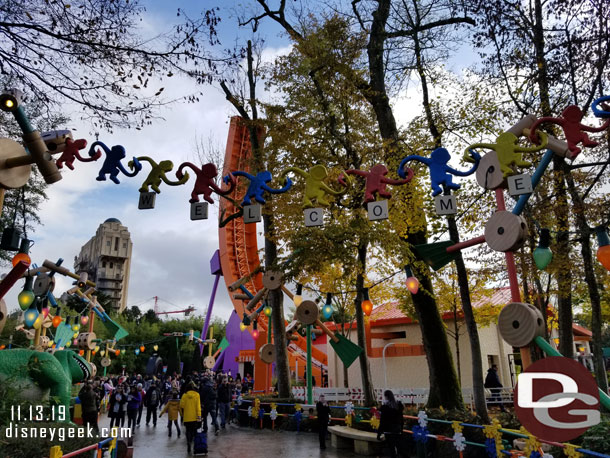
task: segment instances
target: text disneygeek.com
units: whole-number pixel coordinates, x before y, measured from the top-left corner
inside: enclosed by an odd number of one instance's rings
[[[29,426],[11,425],[3,429],[3,435],[5,438],[18,439],[43,438],[44,439],[64,441],[67,439],[82,438],[91,438],[100,439],[121,437],[124,438],[132,436],[130,428],[114,428],[111,430],[108,428],[100,428],[98,432],[89,425],[86,427],[73,426],[59,427],[39,427]]]

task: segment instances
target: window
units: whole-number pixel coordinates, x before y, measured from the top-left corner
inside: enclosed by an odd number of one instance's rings
[[[127,242],[124,242],[123,244],[123,248],[127,248]]]
[[[103,261],[102,263],[102,267],[105,268],[106,266],[106,261]]]
[[[111,246],[111,241],[109,240],[108,239],[107,244],[108,247]]]
[[[116,237],[115,239],[115,243],[114,250],[117,251],[118,251],[119,245],[119,237]]]
[[[112,270],[113,266],[113,262],[110,262],[109,268],[110,267]]]

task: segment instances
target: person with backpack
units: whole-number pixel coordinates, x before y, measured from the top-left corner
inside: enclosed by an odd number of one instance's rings
[[[199,390],[203,413],[203,431],[207,432],[208,429],[207,420],[208,413],[211,416],[213,425],[215,430],[215,435],[218,435],[219,427],[217,421],[216,409],[217,407],[217,393],[214,388],[212,380],[208,377],[205,376]]]
[[[146,426],[149,426],[150,421],[152,415],[153,427],[156,427],[157,421],[157,408],[159,404],[160,400],[160,394],[155,381],[153,380],[145,396],[144,401],[147,409],[146,418]]]
[[[97,395],[95,390],[90,381],[85,381],[85,382],[78,395],[82,409],[82,418],[84,426],[90,425],[96,431],[98,431],[98,418]]]
[[[194,383],[190,382],[187,386],[186,391],[182,397],[179,404],[182,418],[186,430],[187,448],[188,453],[190,454],[197,430],[201,422],[201,411],[200,396],[196,389]]]
[[[394,394],[391,390],[384,391],[384,402],[380,409],[380,422],[377,434],[377,439],[381,441],[381,433],[385,436],[386,443],[389,449],[390,458],[396,458],[400,444],[400,440],[403,428],[403,412],[404,408],[402,403],[396,401]]]
[[[180,409],[180,400],[178,391],[175,390],[171,392],[171,397],[167,402],[161,411],[159,418],[166,412],[168,413],[168,437],[172,438],[172,421],[176,427],[178,438],[180,438],[181,432],[178,422],[178,417]]]

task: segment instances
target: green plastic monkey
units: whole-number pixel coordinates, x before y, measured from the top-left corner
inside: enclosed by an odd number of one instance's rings
[[[527,152],[536,152],[546,147],[548,142],[548,135],[541,133],[541,144],[533,147],[522,147],[518,145],[519,138],[511,132],[504,132],[497,137],[495,144],[482,143],[478,143],[468,146],[465,151],[464,160],[474,162],[469,152],[476,148],[484,148],[493,150],[497,153],[497,157],[504,177],[505,178],[516,173],[511,166],[526,167],[534,165],[523,159],[522,153]]]
[[[304,209],[313,207],[316,205],[327,206],[331,205],[327,199],[326,195],[339,196],[346,192],[347,186],[342,190],[336,191],[323,182],[324,179],[328,177],[327,169],[322,165],[317,164],[311,167],[308,172],[296,167],[291,167],[286,169],[282,172],[282,176],[286,176],[290,171],[305,178],[305,192],[302,206]]]
[[[139,190],[141,192],[149,192],[149,185],[157,194],[161,193],[159,187],[162,181],[168,185],[173,186],[183,185],[189,180],[189,174],[185,173],[181,179],[177,181],[171,181],[166,177],[166,173],[170,172],[173,168],[173,162],[169,160],[160,161],[158,164],[150,157],[143,156],[136,158],[140,161],[145,161],[151,163],[152,169]],[[132,160],[128,164],[131,169],[132,167]]]

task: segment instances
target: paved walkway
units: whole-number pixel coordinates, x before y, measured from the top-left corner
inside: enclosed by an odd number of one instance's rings
[[[354,458],[360,456],[345,450],[338,451],[332,448],[328,439],[326,450],[320,450],[317,433],[300,433],[284,431],[256,430],[252,428],[228,425],[225,431],[220,431],[218,436],[208,433],[208,457],[212,458],[219,457],[233,458],[237,457],[258,458],[279,457],[302,458]],[[188,457],[184,429],[179,440],[173,427],[172,438],[167,438],[167,420],[165,416],[160,419],[156,428],[151,426],[145,427],[144,420],[134,435],[134,458],[158,458],[171,457],[184,458]],[[99,423],[104,426],[108,423],[105,414]]]

